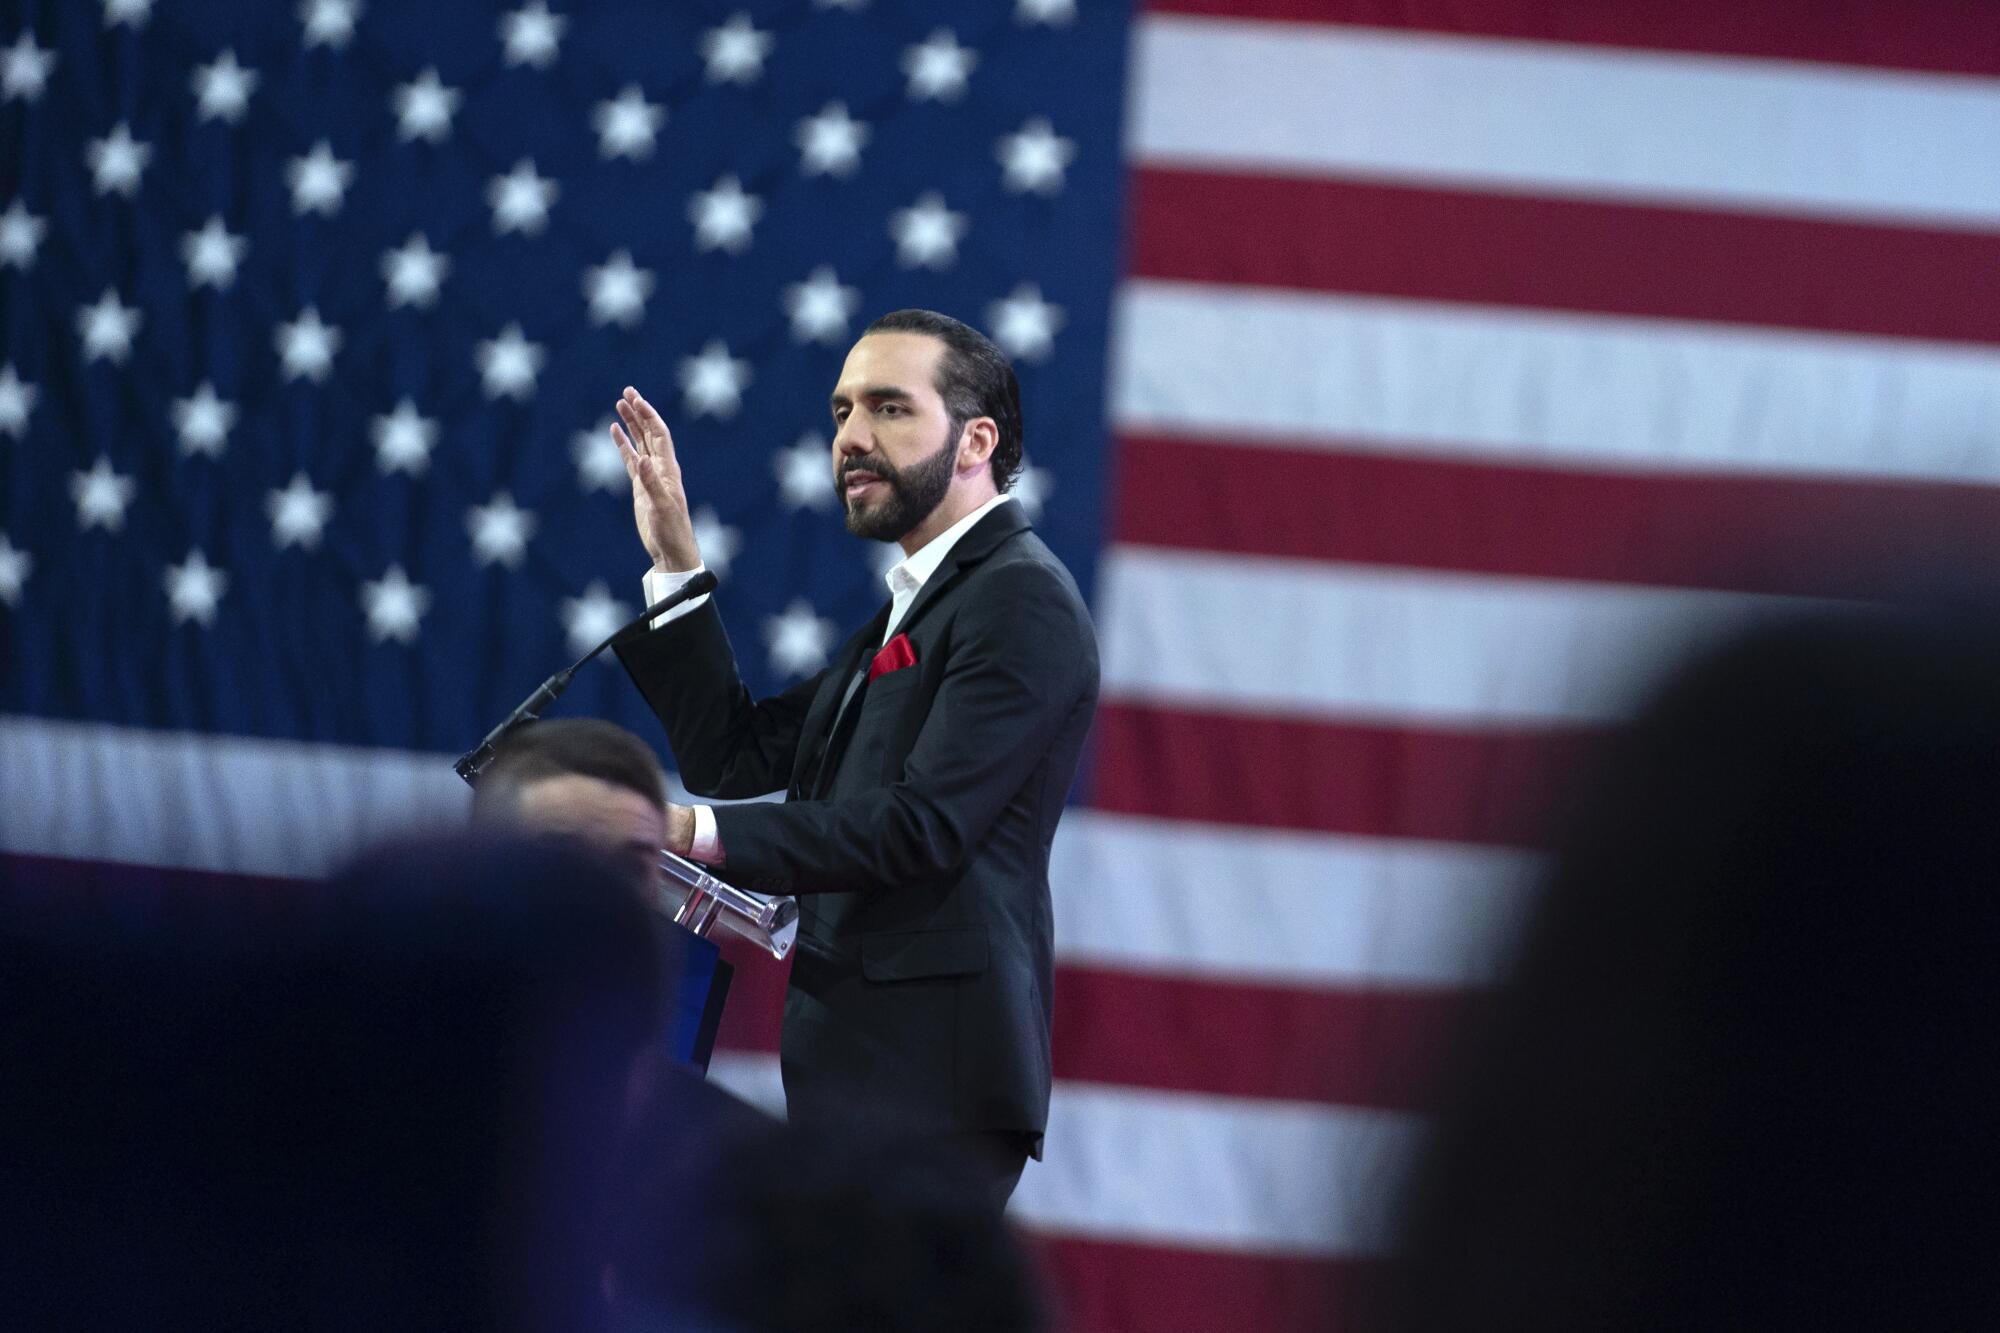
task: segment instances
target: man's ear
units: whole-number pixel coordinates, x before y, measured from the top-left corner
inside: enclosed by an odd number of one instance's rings
[[[977,417],[966,423],[961,432],[957,466],[959,470],[967,470],[990,461],[998,442],[997,424],[991,417]]]

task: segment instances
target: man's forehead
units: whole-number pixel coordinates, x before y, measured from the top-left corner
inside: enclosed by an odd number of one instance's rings
[[[925,390],[935,391],[935,370],[943,349],[942,341],[928,334],[896,331],[867,334],[851,348],[832,396],[851,400],[875,389],[894,389],[913,396]]]

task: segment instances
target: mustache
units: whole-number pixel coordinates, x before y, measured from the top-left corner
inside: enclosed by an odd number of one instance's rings
[[[849,461],[841,466],[836,477],[837,484],[844,485],[851,474],[859,473],[885,481],[893,481],[898,475],[898,470],[884,462]]]

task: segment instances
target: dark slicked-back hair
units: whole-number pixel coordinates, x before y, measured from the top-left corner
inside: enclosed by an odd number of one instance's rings
[[[922,334],[938,338],[946,348],[937,368],[935,385],[950,417],[950,435],[955,443],[967,422],[982,416],[995,421],[998,440],[990,460],[996,489],[1006,493],[1022,465],[1023,431],[1018,381],[1008,358],[988,337],[963,322],[941,313],[920,309],[902,309],[883,315],[872,323],[862,335],[896,332]]]
[[[544,779],[574,775],[588,777],[634,791],[661,808],[668,804],[665,777],[657,756],[638,736],[612,723],[595,719],[561,719],[536,723],[510,737],[481,777],[475,795],[475,809],[485,811],[511,804],[525,787]]]

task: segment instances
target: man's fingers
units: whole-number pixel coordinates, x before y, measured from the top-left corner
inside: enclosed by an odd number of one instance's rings
[[[611,423],[610,432],[614,442],[618,446],[629,471],[640,455],[625,432],[618,423]]]
[[[629,434],[628,443],[632,444],[635,452],[644,455],[654,452],[653,444],[645,425],[629,399],[621,398],[616,405],[616,410]],[[626,392],[632,394],[632,389]]]
[[[654,446],[653,451],[659,456],[670,461],[674,460],[674,448],[671,433],[660,413],[641,395],[631,389],[631,400],[642,424]]]

